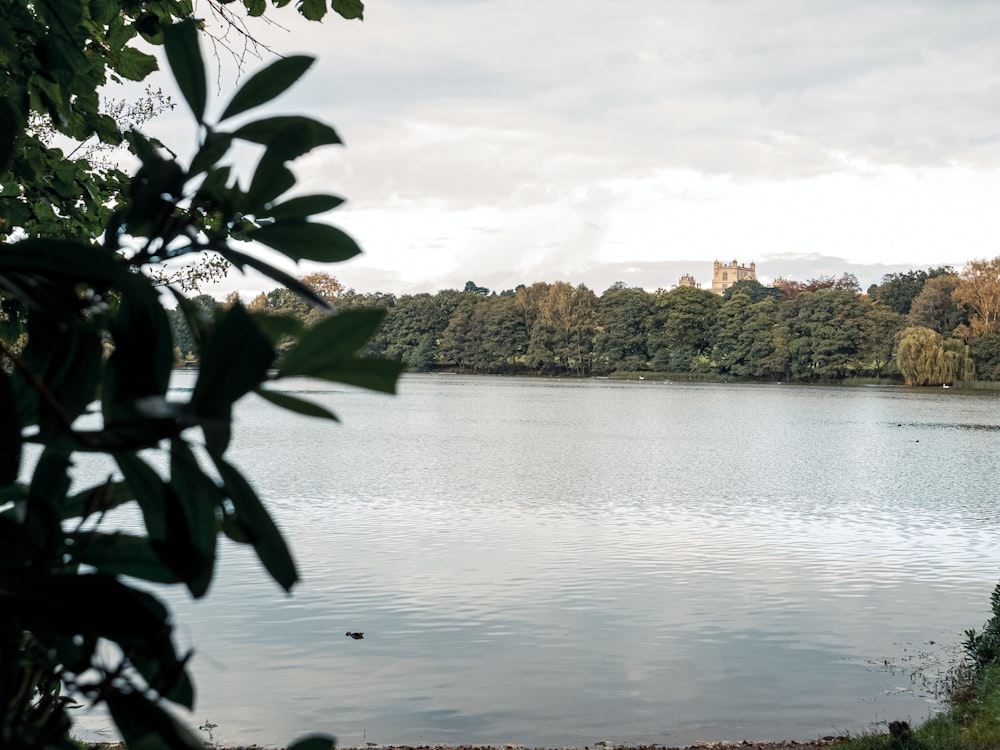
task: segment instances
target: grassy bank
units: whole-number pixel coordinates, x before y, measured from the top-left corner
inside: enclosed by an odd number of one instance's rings
[[[997,750],[1000,746],[1000,665],[990,665],[979,672],[967,691],[954,697],[949,710],[929,720],[919,727],[911,728],[902,723],[890,722],[890,734],[868,735],[857,738],[841,746],[842,750]]]
[[[969,630],[964,645],[964,660],[950,670],[947,687],[948,710],[913,729],[903,722],[889,722],[889,734],[867,735],[854,739],[844,747],[848,750],[1000,750],[1000,583],[991,594],[992,616],[980,632]]]

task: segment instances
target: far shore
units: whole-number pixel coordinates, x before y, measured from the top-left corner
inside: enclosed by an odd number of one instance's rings
[[[745,740],[735,741],[704,742],[681,747],[658,744],[641,744],[601,742],[585,746],[556,746],[536,747],[517,744],[498,744],[482,745],[478,744],[458,745],[436,744],[406,745],[385,745],[374,743],[363,745],[337,746],[337,750],[727,750],[812,750],[816,748],[832,747],[847,742],[849,738],[841,736],[829,736],[809,741],[794,741],[790,740],[759,742]],[[281,746],[263,745],[234,745],[206,743],[206,750],[284,750]],[[101,750],[128,750],[124,743],[97,743],[89,747]]]

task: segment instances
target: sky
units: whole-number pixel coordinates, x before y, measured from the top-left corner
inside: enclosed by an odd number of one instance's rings
[[[276,23],[250,27],[278,54],[315,54],[317,62],[296,88],[268,106],[271,113],[305,113],[335,126],[347,145],[317,150],[295,167],[301,193],[334,192],[349,202],[321,218],[348,231],[366,250],[361,257],[332,267],[285,266],[296,274],[325,270],[356,290],[408,293],[463,287],[467,280],[495,291],[537,281],[583,283],[599,293],[617,281],[651,290],[673,287],[685,272],[710,287],[713,261],[755,263],[760,281],[855,274],[864,289],[889,273],[1000,256],[1000,4],[989,0],[630,0],[621,4],[587,0],[367,0],[363,23],[331,15],[321,24],[302,21],[290,7],[268,13]],[[156,126],[175,136],[190,137],[190,121],[180,108]],[[234,274],[218,290],[270,288],[275,284]],[[232,84],[231,66],[223,60],[216,87],[223,103]],[[212,23],[210,4],[201,0],[199,10]],[[264,64],[250,59],[248,72]]]

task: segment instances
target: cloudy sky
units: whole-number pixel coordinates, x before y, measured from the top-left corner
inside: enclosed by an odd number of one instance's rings
[[[989,0],[631,0],[619,3],[591,0],[368,0],[364,23],[329,17],[322,25],[300,21],[289,7],[272,15],[285,28],[258,26],[255,31],[278,52],[316,54],[315,68],[271,110],[308,113],[336,126],[347,146],[315,152],[297,171],[303,192],[337,192],[350,202],[324,218],[350,231],[366,249],[362,258],[328,269],[350,287],[401,293],[463,286],[467,279],[496,290],[534,281],[585,283],[599,293],[617,280],[649,289],[670,288],[684,272],[709,285],[713,260],[755,262],[762,281],[855,273],[865,288],[888,272],[946,264],[960,267],[972,258],[1000,256],[1000,4]],[[251,282],[234,278],[228,285],[246,288]]]

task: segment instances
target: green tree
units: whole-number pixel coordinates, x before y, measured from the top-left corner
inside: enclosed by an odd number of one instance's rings
[[[744,335],[745,327],[752,314],[752,300],[747,294],[739,292],[723,303],[718,313],[713,334],[712,361],[719,372],[742,376],[750,375],[751,367],[747,360],[748,354],[746,345],[747,339]]]
[[[647,327],[648,333],[647,345],[653,368],[658,371],[677,372],[689,371],[695,358],[709,351],[712,340],[712,331],[720,308],[723,302],[721,297],[709,291],[692,287],[678,287],[668,292],[659,292],[655,295]]]
[[[864,365],[863,355],[865,323],[864,309],[856,292],[830,288],[800,294],[793,300],[789,321],[791,337],[789,344],[791,375],[797,379],[841,379],[862,370]]]
[[[913,299],[907,318],[907,326],[912,327],[926,327],[936,331],[946,337],[951,336],[960,327],[966,325],[969,321],[965,308],[954,299],[954,294],[959,284],[959,278],[953,274],[940,274],[926,280],[919,294]]]
[[[519,289],[516,299],[520,310],[530,324],[526,362],[529,367],[553,372],[564,371],[582,375],[589,374],[595,329],[594,322],[596,298],[592,291],[583,285],[574,287],[566,282],[557,282],[553,284],[534,284],[530,287]]]
[[[1000,330],[994,330],[971,339],[969,343],[971,355],[975,363],[977,380],[1000,381]]]
[[[594,344],[595,369],[604,372],[618,370],[633,371],[647,369],[649,357],[647,349],[647,325],[652,307],[652,296],[642,289],[625,287],[621,284],[613,286],[604,292],[598,300],[595,312],[595,322],[597,329]]]
[[[723,295],[722,300],[727,301],[737,294],[742,293],[746,295],[753,303],[759,302],[768,297],[776,297],[781,298],[783,294],[782,290],[772,287],[766,287],[757,280],[749,279],[744,279],[736,282],[726,289]]]
[[[861,352],[866,369],[870,369],[876,378],[881,378],[894,359],[895,350],[899,335],[906,325],[906,317],[883,305],[863,302],[864,311]]]
[[[787,351],[786,328],[781,325],[782,315],[782,304],[774,297],[769,297],[752,305],[747,312],[738,343],[741,350],[745,375],[757,378],[784,379],[787,375],[788,360]]]
[[[494,295],[484,299],[476,308],[473,324],[473,335],[478,343],[474,363],[477,368],[489,372],[514,372],[526,353],[528,344],[528,335],[522,316],[518,311],[515,295]]]
[[[868,295],[872,301],[901,315],[908,315],[914,301],[923,289],[926,282],[935,277],[946,274],[952,275],[953,271],[950,267],[939,267],[926,270],[911,270],[906,272],[889,274],[882,277],[880,285],[871,285],[868,289]]]
[[[946,339],[932,329],[921,327],[908,327],[901,332],[897,356],[897,364],[906,384],[920,386],[950,384],[958,380],[972,380],[975,376],[975,367],[970,356],[969,347],[960,339]]]
[[[252,267],[325,307],[308,287],[253,255],[238,243],[253,239],[292,259],[333,263],[358,253],[355,242],[335,228],[310,219],[342,202],[333,195],[285,197],[295,182],[286,164],[317,147],[340,142],[334,130],[308,117],[264,117],[234,128],[230,122],[279,96],[304,74],[312,60],[300,56],[280,59],[246,81],[224,107],[219,124],[206,118],[208,88],[194,20],[188,2],[130,3],[98,0],[76,4],[41,0],[0,3],[0,175],[0,218],[5,232],[28,238],[0,244],[0,291],[26,309],[24,351],[0,340],[0,354],[12,373],[0,372],[0,744],[5,748],[71,748],[69,698],[105,705],[130,748],[200,748],[201,743],[181,726],[164,704],[194,705],[186,661],[173,642],[173,620],[163,603],[135,582],[184,585],[194,598],[206,595],[213,577],[219,533],[253,547],[270,577],[289,590],[299,578],[287,546],[253,488],[227,456],[234,403],[251,392],[282,407],[317,417],[335,418],[326,408],[267,388],[269,382],[289,377],[311,377],[392,392],[401,368],[398,363],[363,358],[358,352],[380,323],[380,311],[352,310],[330,315],[307,332],[294,317],[252,314],[239,302],[205,317],[179,289],[173,295],[195,341],[201,365],[194,390],[181,402],[166,399],[173,353],[169,321],[153,282],[139,270],[167,259],[211,250],[240,268]],[[60,155],[24,129],[30,112],[44,112],[66,136],[82,139],[95,133],[109,143],[123,136],[99,109],[97,89],[110,77],[142,78],[156,59],[128,45],[138,35],[161,43],[199,132],[199,148],[188,164],[134,130],[124,135],[141,163],[134,178],[110,185],[82,164],[64,167]],[[78,451],[107,454],[117,466],[117,476],[70,495],[70,468]],[[245,190],[222,162],[232,144],[250,142],[262,148]],[[104,513],[120,504],[135,506],[145,523],[142,532],[107,527]],[[165,473],[148,464],[143,451],[160,448],[170,457]],[[291,333],[297,341],[280,363],[276,362],[276,342]],[[304,1],[301,12],[320,16],[326,9]],[[251,13],[263,12],[264,2],[246,0]],[[76,418],[89,411],[98,423],[81,424]],[[361,4],[334,0],[340,12]],[[301,747],[332,746],[328,738]]]
[[[463,291],[456,309],[452,312],[440,338],[437,355],[442,364],[452,364],[458,366],[460,370],[471,367],[479,360],[479,332],[474,330],[474,321],[478,307],[484,299],[477,291]]]
[[[167,311],[171,334],[175,351],[175,363],[196,362],[198,357],[198,344],[195,333],[190,325],[184,312],[179,307]],[[187,314],[197,316],[199,324],[203,327],[211,325],[222,305],[212,296],[205,294],[200,294],[190,300],[190,308]]]
[[[437,361],[440,340],[464,293],[456,290],[443,290],[433,295],[423,293],[415,295],[402,295],[388,310],[383,328],[385,336],[384,356],[404,362],[414,371],[426,371],[432,368]]]

